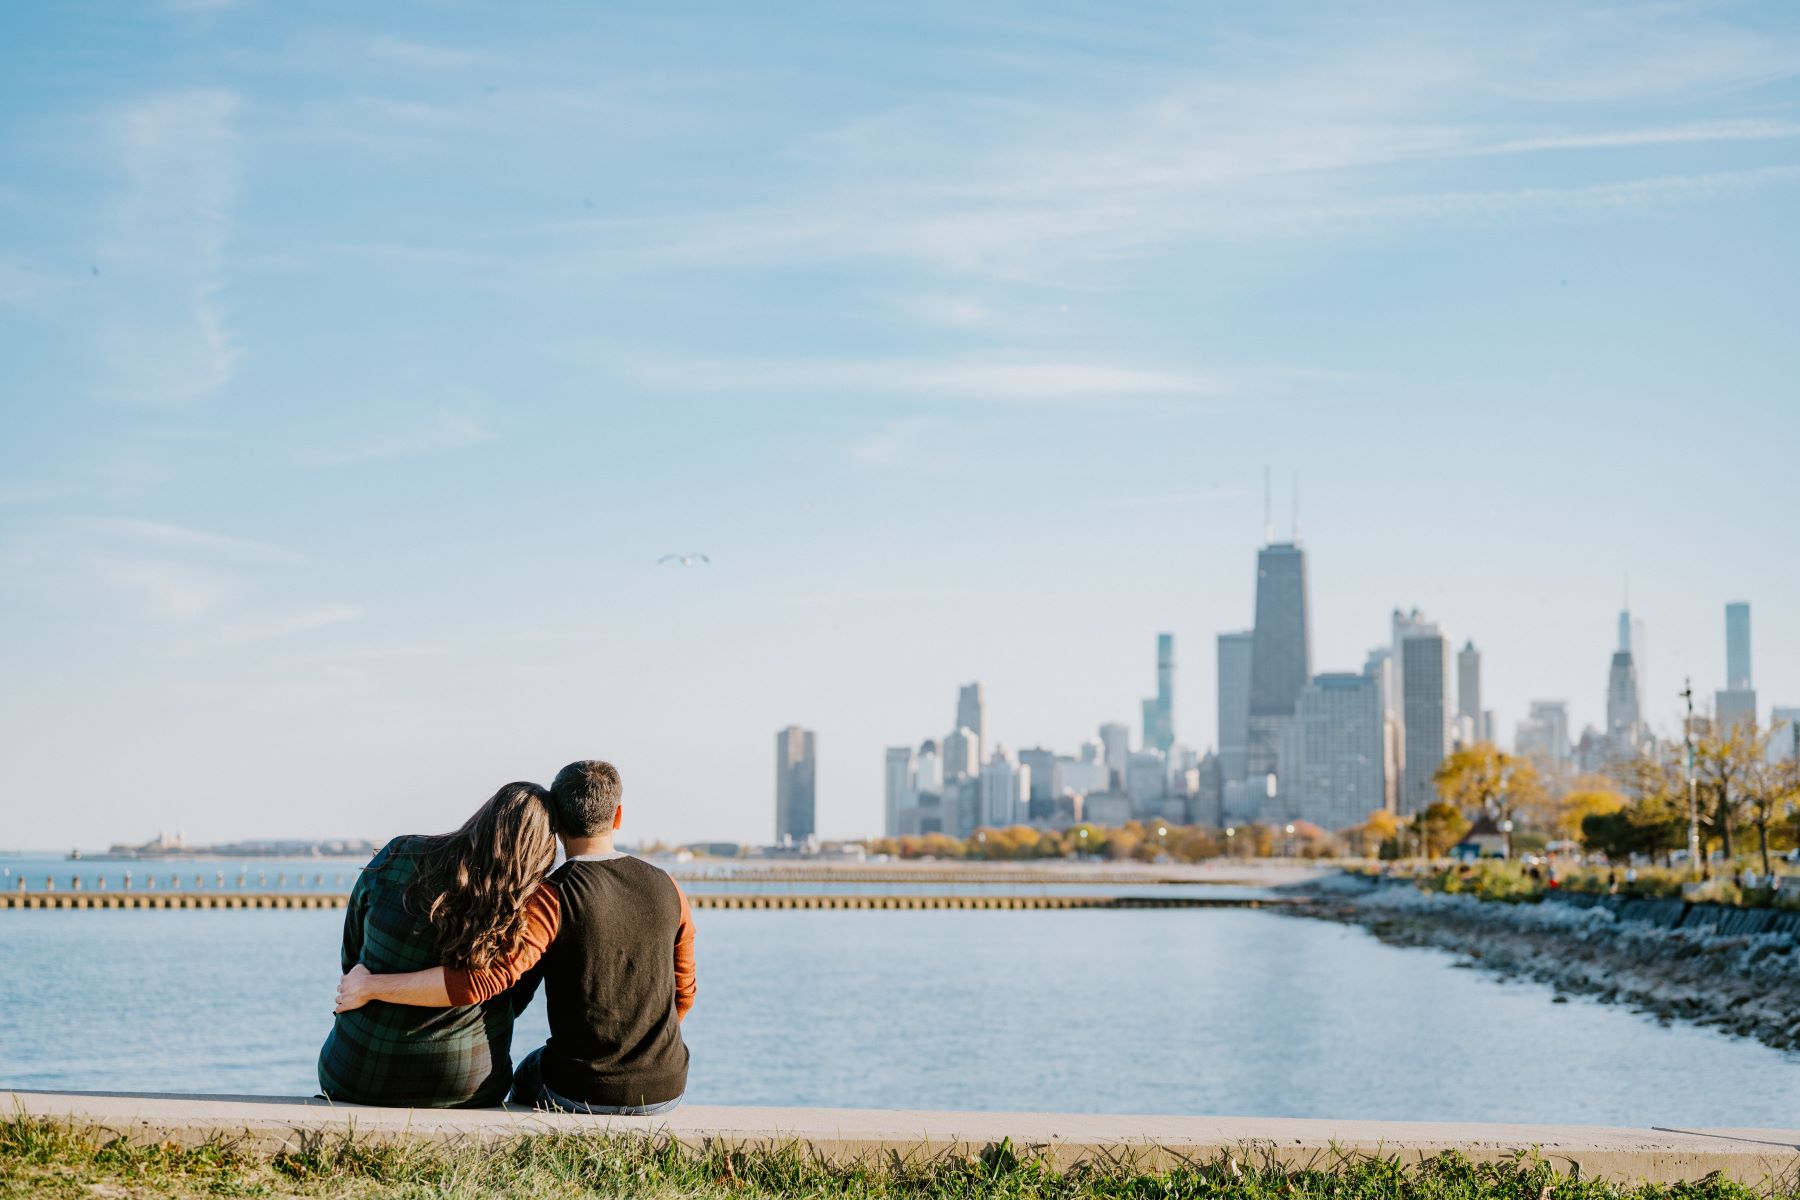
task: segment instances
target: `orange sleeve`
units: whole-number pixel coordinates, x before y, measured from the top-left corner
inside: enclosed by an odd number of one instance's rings
[[[690,904],[684,892],[675,884],[680,903],[680,920],[674,950],[674,967],[676,990],[676,1009],[678,1018],[684,1018],[694,1005],[697,989],[695,957],[695,930]]]
[[[445,968],[445,987],[452,1007],[477,1004],[496,996],[510,987],[537,963],[555,938],[560,923],[560,897],[554,885],[546,880],[525,903],[526,928],[518,948],[510,958],[481,969]]]

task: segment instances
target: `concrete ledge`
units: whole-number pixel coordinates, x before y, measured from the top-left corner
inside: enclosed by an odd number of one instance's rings
[[[764,894],[752,893],[726,894],[688,893],[694,909],[921,910],[1032,910],[1181,908],[1190,909],[1275,907],[1305,903],[1297,896],[1236,897],[1161,896],[1152,891],[1136,896],[1009,895]],[[0,893],[0,909],[51,910],[122,909],[304,909],[345,907],[348,893],[234,893],[230,892],[142,893],[97,890],[93,891]]]
[[[1800,1181],[1800,1130],[1708,1129],[1635,1129],[1579,1126],[1413,1123],[1329,1120],[686,1106],[654,1118],[594,1117],[539,1113],[513,1108],[469,1111],[380,1109],[288,1098],[0,1091],[0,1111],[52,1119],[138,1139],[193,1144],[217,1137],[243,1139],[264,1152],[292,1148],[311,1138],[350,1135],[373,1141],[493,1142],[546,1133],[607,1132],[670,1136],[689,1146],[759,1148],[800,1144],[827,1161],[922,1160],[949,1154],[976,1154],[1008,1138],[1020,1152],[1037,1152],[1060,1167],[1101,1159],[1160,1169],[1228,1154],[1272,1157],[1291,1166],[1328,1165],[1344,1154],[1395,1156],[1409,1163],[1450,1150],[1486,1162],[1536,1150],[1561,1171],[1620,1181],[1679,1182],[1717,1172],[1748,1185]]]

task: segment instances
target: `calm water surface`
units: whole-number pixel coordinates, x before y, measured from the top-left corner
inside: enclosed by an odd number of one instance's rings
[[[1266,1115],[1684,1125],[1791,1126],[1800,1110],[1800,1056],[1582,999],[1555,1005],[1548,989],[1461,969],[1439,952],[1386,946],[1359,929],[1247,910],[1138,910],[1119,912],[702,911],[699,916],[700,998],[689,1022],[692,1103]],[[342,913],[333,911],[88,911],[0,912],[0,1087],[311,1094],[314,1057],[328,1026]],[[544,1037],[541,998],[521,1021],[514,1057]]]
[[[205,858],[152,860],[67,859],[58,855],[0,856],[0,889],[16,890],[21,879],[35,892],[52,882],[57,892],[137,891],[343,893],[351,888],[366,859]],[[848,877],[828,882],[799,882],[763,876],[757,866],[723,862],[680,870],[682,887],[692,894],[748,895],[771,894],[978,895],[1127,896],[1131,895],[1198,896],[1249,898],[1269,895],[1267,888],[1242,884],[1145,882],[1137,883],[1045,882],[1022,878],[965,878],[950,882],[864,882]]]

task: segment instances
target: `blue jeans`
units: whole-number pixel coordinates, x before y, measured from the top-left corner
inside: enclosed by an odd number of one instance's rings
[[[639,1106],[602,1106],[564,1097],[550,1089],[543,1081],[541,1063],[543,1048],[539,1047],[521,1060],[515,1070],[511,1102],[543,1109],[591,1115],[654,1115],[672,1110],[682,1101],[680,1097],[655,1104]]]

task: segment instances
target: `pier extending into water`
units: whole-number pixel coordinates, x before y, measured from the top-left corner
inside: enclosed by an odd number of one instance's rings
[[[690,904],[694,909],[807,910],[1022,910],[1202,908],[1263,908],[1299,903],[1299,898],[1280,896],[1248,897],[1200,897],[1149,893],[1130,896],[1032,895],[792,894],[688,894]],[[17,891],[0,894],[0,909],[63,910],[134,909],[312,909],[345,907],[348,893],[248,893],[224,891],[142,892],[118,891]]]

